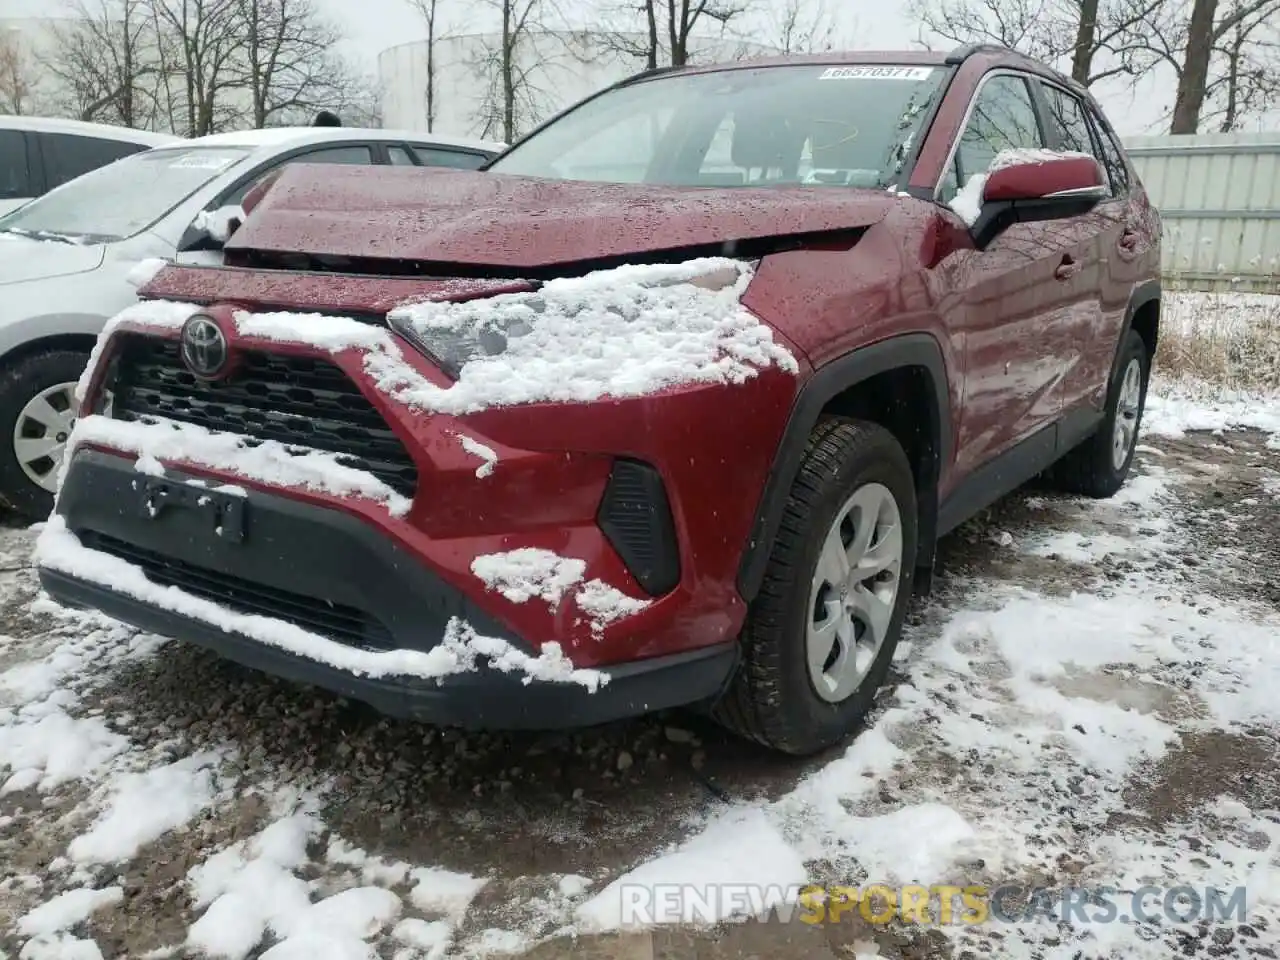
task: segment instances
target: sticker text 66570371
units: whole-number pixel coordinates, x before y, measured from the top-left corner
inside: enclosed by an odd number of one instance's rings
[[[879,65],[857,65],[826,68],[820,76],[819,80],[852,80],[856,79],[877,80],[897,80],[918,81],[927,80],[934,68],[928,67],[893,66]]]

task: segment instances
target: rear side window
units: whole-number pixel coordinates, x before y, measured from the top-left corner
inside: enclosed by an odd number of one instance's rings
[[[1115,196],[1122,196],[1128,194],[1130,187],[1129,174],[1120,145],[1098,113],[1090,107],[1089,112],[1097,138],[1102,148],[1102,159]]]
[[[940,199],[948,203],[964,183],[974,176],[986,173],[995,157],[1006,149],[1043,148],[1045,144],[1027,84],[1023,78],[1007,74],[993,76],[981,87],[966,126],[961,134],[954,162],[943,181]]]
[[[1048,120],[1051,136],[1055,137],[1061,149],[1087,154],[1099,159],[1092,139],[1084,105],[1075,97],[1056,87],[1046,84],[1042,85],[1048,112]]]
[[[372,155],[369,147],[362,145],[353,145],[321,149],[300,155],[287,162],[300,163],[325,163],[363,165],[372,164]]]
[[[422,165],[429,166],[472,170],[477,169],[489,160],[486,156],[475,153],[451,150],[423,145],[414,145],[413,149]]]
[[[120,141],[63,134],[40,134],[47,189],[52,189],[91,171],[147,148],[142,145]]]
[[[416,165],[415,161],[413,157],[406,148],[394,145],[392,145],[387,148],[391,165],[402,165],[407,166]]]
[[[32,195],[25,136],[21,131],[5,130],[0,132],[0,199],[15,199],[26,198]]]

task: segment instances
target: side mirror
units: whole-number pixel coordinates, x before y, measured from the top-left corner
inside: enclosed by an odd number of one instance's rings
[[[228,238],[243,224],[246,214],[240,206],[230,205],[211,210],[201,211],[187,228],[179,244],[179,252],[208,251],[220,251]]]
[[[981,204],[978,216],[971,226],[976,245],[981,249],[1012,223],[1061,219],[1086,213],[1110,195],[1102,169],[1093,157],[1077,153],[1060,153],[1044,150],[1015,150],[1002,152],[995,158],[981,187]]]

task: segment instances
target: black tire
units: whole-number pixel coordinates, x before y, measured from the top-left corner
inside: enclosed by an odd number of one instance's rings
[[[54,496],[30,479],[19,464],[13,441],[18,416],[29,401],[43,391],[58,384],[76,382],[87,365],[89,353],[72,350],[52,349],[26,355],[0,369],[0,496],[24,519],[35,521],[46,519],[53,509]]]
[[[1062,491],[1101,499],[1111,497],[1121,488],[1128,476],[1137,446],[1146,397],[1150,370],[1150,360],[1145,343],[1139,334],[1129,330],[1122,344],[1115,371],[1109,384],[1104,418],[1093,435],[1072,450],[1048,471],[1047,476],[1050,485]],[[1116,420],[1121,415],[1120,400],[1126,374],[1131,364],[1137,362],[1140,380],[1139,401],[1133,427],[1133,437],[1123,462],[1117,467],[1113,455]]]
[[[797,478],[790,491],[759,595],[752,602],[740,641],[743,659],[730,687],[714,709],[716,719],[734,732],[771,748],[793,755],[813,754],[850,736],[870,708],[891,664],[912,590],[918,531],[914,477],[902,447],[891,433],[875,423],[825,418],[812,431]],[[805,653],[807,629],[812,616],[811,591],[823,542],[842,507],[858,489],[874,482],[889,489],[899,509],[903,543],[897,595],[883,643],[861,684],[845,699],[835,704],[819,696],[810,677]]]

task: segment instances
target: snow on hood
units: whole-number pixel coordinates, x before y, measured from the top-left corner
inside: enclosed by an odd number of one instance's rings
[[[795,187],[709,189],[546,180],[467,171],[398,167],[326,167],[318,170],[302,165],[287,168],[225,247],[229,256],[240,250],[364,258],[401,259],[528,270],[564,264],[693,251],[739,242],[857,230],[879,222],[898,200],[882,191]]]
[[[0,234],[0,285],[34,280],[49,279],[92,271],[102,264],[106,248],[98,244],[75,244],[52,240],[38,240],[15,234]]]

